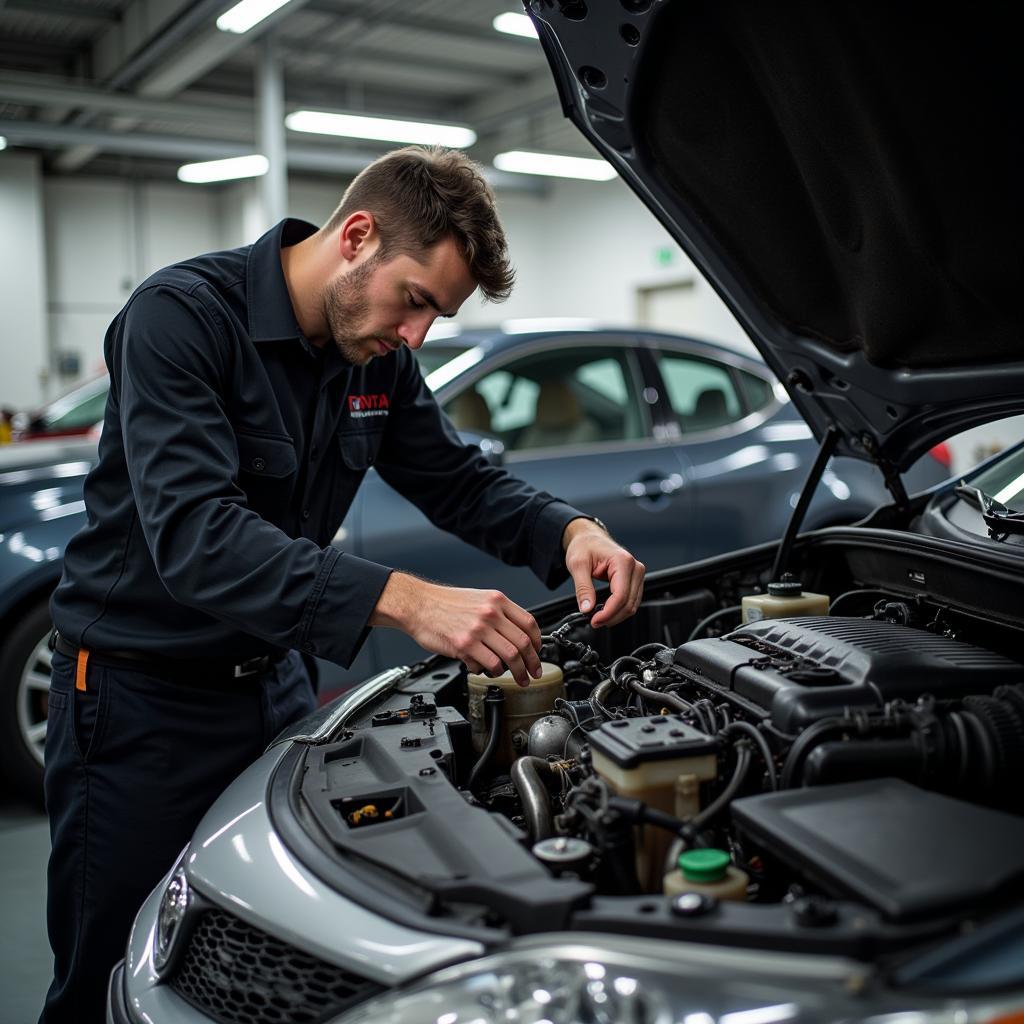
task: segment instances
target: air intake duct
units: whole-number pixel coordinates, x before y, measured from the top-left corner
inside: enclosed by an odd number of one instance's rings
[[[927,696],[911,706],[896,701],[880,712],[855,712],[822,720],[808,728],[794,743],[786,759],[781,779],[783,787],[820,785],[894,776],[930,789],[979,803],[1024,813],[1024,793],[1018,783],[1024,775],[1024,683],[999,687],[990,695],[967,696],[960,701],[938,704]]]

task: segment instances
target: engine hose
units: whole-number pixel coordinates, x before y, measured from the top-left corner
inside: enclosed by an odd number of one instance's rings
[[[613,718],[613,715],[605,705],[604,701],[608,698],[614,685],[611,679],[606,679],[593,688],[591,693],[590,702],[598,714],[604,718],[609,719]]]
[[[511,781],[521,801],[529,835],[532,843],[551,837],[554,833],[553,816],[548,792],[540,773],[543,771],[550,776],[552,770],[550,764],[543,758],[527,755],[514,760],[511,769]]]
[[[741,734],[750,738],[757,746],[765,765],[769,779],[770,789],[775,792],[778,788],[778,779],[774,760],[770,746],[764,736],[756,727],[745,721],[737,720],[726,725],[721,731],[721,735],[726,736]]]
[[[688,834],[694,835],[702,830],[723,811],[728,808],[729,804],[744,781],[750,766],[752,758],[750,746],[741,740],[736,744],[737,758],[733,774],[726,786],[710,804],[686,823],[685,827]]]
[[[790,749],[785,761],[778,788],[787,789],[797,785],[798,773],[802,769],[804,760],[811,747],[824,736],[836,732],[842,732],[851,727],[851,723],[841,718],[825,718],[813,724],[797,738]]]
[[[609,806],[637,824],[648,824],[671,832],[679,839],[690,844],[702,829],[727,807],[746,778],[752,759],[751,748],[748,743],[741,741],[736,746],[737,756],[735,768],[727,784],[711,804],[692,818],[685,821],[649,806],[636,798],[610,797]]]
[[[657,652],[671,650],[667,645],[658,642],[650,642],[645,644],[633,651],[631,656],[639,660],[644,660],[654,657]]]
[[[630,689],[635,693],[644,698],[670,708],[678,712],[689,712],[693,710],[693,706],[683,699],[673,694],[652,689],[647,687],[635,680],[630,680],[628,684]]]
[[[648,824],[671,832],[678,837],[684,837],[687,833],[687,823],[676,817],[649,806],[639,799],[626,797],[613,796],[608,799],[608,806],[620,813],[634,824]]]
[[[610,667],[609,674],[613,682],[621,684],[623,675],[627,670],[631,669],[635,670],[641,668],[643,663],[640,659],[626,655],[615,660]]]
[[[499,686],[488,686],[484,700],[485,717],[489,710],[490,718],[488,737],[484,749],[471,771],[466,785],[469,790],[473,791],[476,783],[493,758],[500,742],[502,728],[504,716],[504,694]]]

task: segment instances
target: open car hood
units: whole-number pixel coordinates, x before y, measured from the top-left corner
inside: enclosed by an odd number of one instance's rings
[[[1011,22],[1015,7],[993,3],[967,8],[809,0],[758,4],[733,0],[528,0],[566,113],[683,247],[740,321],[819,439],[833,425],[841,435],[837,452],[901,470],[952,432],[1024,410],[1022,210],[1022,67]]]

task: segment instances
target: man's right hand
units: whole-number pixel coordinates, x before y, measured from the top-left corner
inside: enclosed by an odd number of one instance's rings
[[[541,638],[540,629],[532,616],[498,591],[447,587],[427,582],[400,572],[392,572],[369,620],[369,625],[396,628],[406,633],[427,650],[464,661],[471,672],[492,675],[502,674],[507,665],[519,686],[529,686],[529,676],[539,677],[542,673],[539,657]]]

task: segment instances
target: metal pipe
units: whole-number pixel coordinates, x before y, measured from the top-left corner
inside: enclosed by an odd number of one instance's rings
[[[545,784],[541,777],[541,770],[550,775],[552,768],[546,760],[535,756],[522,756],[512,763],[511,779],[521,801],[527,826],[532,843],[550,837],[554,834],[553,818],[549,795]]]
[[[273,36],[268,34],[263,39],[258,67],[257,102],[259,117],[259,148],[270,164],[261,182],[264,228],[268,229],[286,216],[287,208],[287,173],[284,116],[284,94],[283,75]]]

